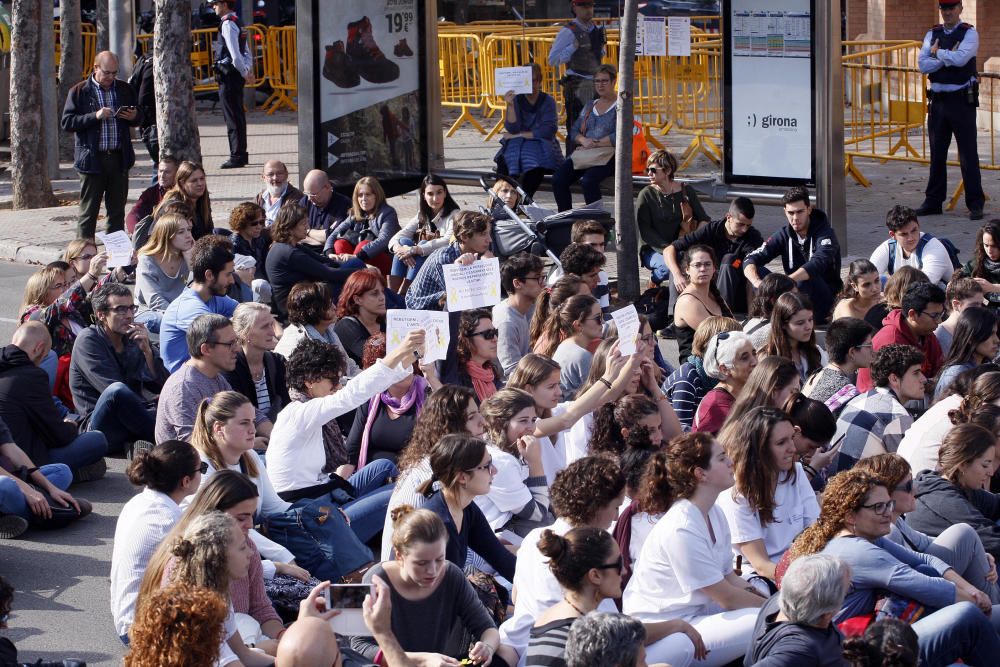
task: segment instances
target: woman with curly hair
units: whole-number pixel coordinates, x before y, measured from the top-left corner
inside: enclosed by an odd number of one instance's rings
[[[173,585],[154,592],[149,598],[142,614],[136,618],[131,631],[130,651],[124,658],[125,667],[211,667],[217,664],[220,657],[220,639],[228,613],[225,597],[214,590],[183,585]]]
[[[912,603],[923,606],[927,613],[911,624],[920,639],[921,665],[948,665],[960,659],[971,665],[991,664],[1000,649],[1000,639],[988,616],[993,610],[989,598],[966,581],[941,559],[904,548],[885,538],[891,531],[894,503],[887,488],[880,479],[862,470],[851,469],[837,474],[829,482],[823,495],[820,518],[799,536],[783,561],[791,562],[798,557],[820,552],[837,557],[851,567],[852,575],[851,586],[840,611],[832,620],[838,625],[860,616],[862,624],[874,617],[879,596],[886,597],[886,610]],[[782,567],[779,563],[779,585]]]
[[[559,518],[550,526],[537,529],[527,534],[518,549],[517,568],[512,581],[517,592],[513,616],[501,625],[502,656],[504,650],[513,649],[508,664],[516,664],[528,645],[530,632],[537,618],[548,609],[563,600],[564,592],[539,548],[543,532],[550,532],[561,537],[574,528],[590,527],[606,531],[617,517],[625,493],[625,480],[615,462],[602,457],[585,457],[574,462],[558,473],[550,489],[550,500],[553,512]],[[613,601],[606,599],[598,606],[605,611],[617,611]]]
[[[496,360],[499,331],[493,326],[491,309],[486,308],[462,311],[459,317],[455,349],[455,359],[442,361],[440,374],[442,382],[472,388],[475,392],[480,403],[488,398],[504,386],[503,373]]]
[[[642,549],[639,560],[623,596],[623,612],[647,623],[682,620],[687,628],[680,644],[671,636],[647,646],[648,661],[688,666],[692,664],[692,656],[699,660],[698,664],[713,667],[724,665],[742,656],[749,645],[759,608],[766,599],[732,570],[732,542],[725,515],[716,503],[719,495],[733,486],[733,465],[720,444],[708,433],[690,433],[676,438],[667,445],[667,474],[675,499],[665,516],[654,527]]]
[[[819,517],[819,505],[802,465],[796,461],[795,429],[785,413],[778,408],[758,407],[750,411],[736,426],[743,435],[739,446],[731,449],[735,472],[735,483],[733,489],[720,495],[719,504],[726,517],[732,537],[734,555],[743,557],[744,577],[769,596],[772,592],[776,564],[802,530],[813,523]]]
[[[386,301],[384,281],[379,273],[370,271],[355,271],[346,281],[337,303],[336,322],[333,327],[349,357],[360,367],[362,363],[365,342],[371,337],[386,332]]]
[[[869,626],[862,635],[845,639],[842,645],[843,659],[852,667],[916,667],[920,664],[919,655],[919,639],[913,628],[907,623],[894,618],[885,618]]]
[[[814,372],[823,367],[827,362],[826,353],[817,346],[815,337],[812,302],[807,295],[798,293],[787,293],[778,298],[772,311],[771,326],[768,342],[762,354],[783,357],[791,360],[796,365],[802,382]]]
[[[973,278],[983,287],[989,308],[994,309],[1000,308],[1000,220],[995,219],[987,222],[978,230],[975,245],[974,257],[959,270],[960,276]]]
[[[288,293],[286,304],[288,321],[273,352],[289,358],[301,340],[308,338],[337,346],[346,356],[346,377],[353,377],[360,372],[360,353],[357,361],[348,353],[335,328],[336,314],[336,304],[329,284],[322,282],[302,282],[293,286]]]
[[[529,341],[533,351],[539,353],[548,348],[548,340],[544,333],[545,326],[552,312],[556,312],[561,305],[572,296],[581,295],[591,295],[591,290],[579,275],[568,273],[560,277],[553,286],[544,288],[536,299],[534,313],[531,319],[529,334]]]
[[[613,403],[604,404],[594,415],[594,424],[590,442],[590,453],[595,454],[605,453],[614,456],[620,455],[630,448],[659,449],[663,440],[662,419],[658,402],[642,394],[632,394],[624,396]]]
[[[627,491],[632,500],[619,517],[615,524],[614,537],[619,545],[624,563],[623,586],[627,585],[638,561],[643,546],[653,528],[669,509],[674,499],[668,475],[668,459],[666,453],[662,451],[652,452],[648,450],[633,450],[621,456],[619,460],[627,481]],[[628,461],[637,458],[644,461],[639,478],[634,484],[629,480]]]

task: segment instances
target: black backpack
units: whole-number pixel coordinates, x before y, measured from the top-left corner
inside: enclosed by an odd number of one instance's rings
[[[129,84],[138,95],[142,80],[146,75],[147,69],[151,71],[153,63],[153,57],[151,53],[146,53],[137,59],[133,67],[132,73],[128,80]]]

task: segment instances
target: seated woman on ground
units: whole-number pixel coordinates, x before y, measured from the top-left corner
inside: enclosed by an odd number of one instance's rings
[[[847,279],[841,292],[838,296],[838,302],[833,312],[832,321],[844,317],[854,317],[860,319],[864,319],[868,312],[882,300],[882,289],[880,277],[877,268],[868,259],[862,258],[850,262]]]
[[[977,234],[973,259],[966,263],[959,271],[961,276],[975,279],[983,288],[988,307],[992,309],[1000,308],[1000,220],[990,220],[981,227]]]
[[[959,317],[966,308],[984,306],[984,292],[981,285],[973,279],[955,276],[948,284],[946,290],[946,305],[949,314],[938,326],[934,333],[937,338],[941,348],[942,356],[947,356],[951,347]]]
[[[254,202],[242,202],[236,206],[230,214],[229,223],[232,232],[229,238],[233,244],[234,254],[252,257],[255,261],[253,279],[247,283],[255,295],[266,293],[268,299],[256,298],[260,302],[269,303],[271,292],[266,273],[266,258],[271,241],[270,235],[264,233],[266,219],[264,209]]]
[[[715,282],[717,266],[713,251],[708,246],[696,245],[688,249],[681,261],[681,268],[685,273],[689,284],[677,298],[674,313],[674,325],[679,350],[678,357],[679,363],[687,359],[690,354],[695,331],[700,323],[708,317],[732,317],[732,313],[719,292]]]
[[[207,187],[206,174],[201,165],[190,161],[182,161],[178,168],[175,177],[175,185],[165,193],[160,206],[171,200],[178,199],[187,203],[193,211],[194,215],[191,219],[191,233],[195,240],[209,234],[213,233],[214,229],[211,206],[210,197]]]
[[[155,591],[151,594],[141,616],[137,618],[131,634],[130,650],[124,657],[125,667],[187,667],[191,665],[218,665],[222,646],[219,641],[224,632],[224,625],[229,617],[225,596],[208,588],[183,585],[173,585]]]
[[[771,326],[768,342],[760,356],[774,355],[789,359],[795,364],[802,382],[827,363],[827,354],[816,343],[812,303],[807,294],[789,293],[778,298],[772,311]]]
[[[616,459],[631,448],[659,450],[663,442],[662,425],[662,416],[657,402],[641,394],[630,394],[622,397],[613,403],[606,403],[594,413],[594,426],[591,437],[589,455],[608,455]]]
[[[307,339],[315,340],[332,345],[346,355],[346,377],[355,377],[360,371],[360,355],[357,363],[347,352],[333,325],[336,321],[336,305],[329,284],[322,282],[301,282],[291,288],[287,301],[288,325],[284,328],[274,351],[288,359],[302,340]]]
[[[587,378],[593,357],[589,349],[591,344],[600,340],[603,334],[603,317],[598,300],[590,295],[578,295],[569,298],[555,311],[551,313],[543,333],[548,345],[540,354],[549,357],[561,365],[560,384],[564,400],[570,400],[576,393]]]
[[[345,284],[338,301],[334,331],[339,338],[341,345],[351,361],[359,367],[362,365],[365,343],[370,337],[385,333],[387,307],[383,281],[379,273],[373,271],[357,271],[350,276]]]
[[[669,509],[674,499],[668,476],[668,460],[665,452],[633,448],[619,456],[619,461],[627,482],[626,492],[631,501],[622,511],[615,524],[614,536],[620,548],[624,562],[623,585],[627,585],[638,561],[643,547],[653,528]],[[630,467],[641,462],[640,466],[630,473]]]
[[[496,359],[499,332],[493,326],[491,309],[485,308],[461,311],[458,321],[454,360],[447,359],[440,362],[440,376],[442,382],[472,388],[476,393],[478,401],[482,402],[504,386],[503,372]]]
[[[783,274],[771,273],[763,279],[750,305],[749,319],[743,324],[743,331],[750,336],[754,350],[758,352],[766,346],[770,334],[771,324],[771,317],[775,303],[780,296],[786,293],[797,291],[797,286],[795,282]]]
[[[560,306],[572,296],[581,295],[591,295],[591,290],[581,277],[574,274],[565,274],[549,289],[544,289],[537,298],[529,329],[529,340],[533,352],[541,354],[549,348],[549,342],[545,332],[545,328],[552,314],[558,310]]]
[[[189,220],[177,215],[165,215],[160,218],[150,234],[149,240],[138,252],[138,262],[136,273],[135,299],[141,310],[135,317],[136,322],[145,325],[150,332],[158,334],[163,313],[172,301],[182,293],[187,284],[190,272],[185,256],[195,244]]]
[[[726,416],[719,433],[719,439],[723,442],[737,442],[741,435],[736,426],[744,416],[756,407],[764,407],[783,408],[791,395],[799,393],[801,386],[798,371],[793,363],[783,357],[770,356],[762,358],[749,374],[739,394]]]
[[[459,206],[450,195],[446,181],[435,174],[428,174],[422,181],[420,189],[419,210],[415,217],[390,239],[389,249],[393,254],[392,266],[389,278],[389,288],[395,292],[404,295],[426,258],[435,250],[448,245],[453,234],[452,227],[454,215],[459,211]]]
[[[390,240],[400,229],[396,210],[386,202],[386,197],[381,185],[375,177],[364,176],[357,181],[352,196],[352,209],[345,220],[331,229],[324,250],[327,255],[350,268],[360,268],[365,264],[376,266],[384,277],[390,274],[392,256],[388,251]]]
[[[235,370],[223,373],[234,390],[246,396],[256,408],[265,413],[273,423],[281,409],[290,402],[286,380],[286,363],[284,357],[274,352],[277,341],[275,333],[276,323],[269,307],[260,303],[249,302],[238,305],[232,317],[233,328],[239,343]]]
[[[953,340],[948,353],[943,360],[934,391],[934,401],[944,396],[957,376],[964,371],[984,363],[992,361],[1000,350],[1000,339],[997,335],[997,319],[994,312],[979,306],[963,309],[955,328]]]

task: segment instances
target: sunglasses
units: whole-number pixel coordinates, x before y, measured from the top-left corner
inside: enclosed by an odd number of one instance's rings
[[[482,331],[469,334],[470,337],[477,336],[482,336],[484,340],[491,341],[498,337],[499,333],[498,329],[494,328]]]
[[[622,555],[619,555],[616,561],[598,566],[594,569],[614,569],[621,573],[624,567],[624,560]]]
[[[209,467],[208,463],[203,461],[198,468],[191,474],[200,473],[203,475],[207,474]]]
[[[901,484],[895,487],[894,491],[901,491],[907,493],[912,493],[913,487],[913,480],[912,478],[904,484]]]

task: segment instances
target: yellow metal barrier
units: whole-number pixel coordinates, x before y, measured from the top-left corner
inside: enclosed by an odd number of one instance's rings
[[[273,90],[272,94],[262,105],[269,115],[282,108],[294,111],[298,108],[292,98],[297,95],[297,72],[296,27],[288,27],[270,27],[264,40],[266,48],[263,63],[263,77],[268,79]]]
[[[470,109],[482,109],[483,105],[481,72],[477,60],[482,48],[480,37],[472,33],[451,33],[438,36],[441,101],[442,106],[458,108],[462,111],[459,117],[446,132],[446,137],[451,137],[464,123],[469,123],[482,134],[488,133],[470,113]]]
[[[95,25],[88,23],[81,23],[81,29],[82,51],[81,79],[85,79],[90,76],[93,70],[93,66],[96,55],[96,41],[97,37]],[[61,61],[61,23],[57,19],[54,23],[54,29],[56,34],[55,47],[55,58],[54,62],[57,70]],[[3,40],[3,36],[0,33],[0,44]],[[0,25],[0,32],[2,32],[2,25]],[[0,52],[4,52],[1,47]]]

